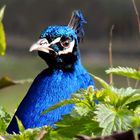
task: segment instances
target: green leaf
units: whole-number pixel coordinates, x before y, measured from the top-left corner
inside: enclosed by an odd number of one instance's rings
[[[23,132],[20,132],[20,134],[9,135],[9,139],[8,137],[7,140],[35,140],[38,136],[41,130],[41,128],[35,128],[33,129],[28,129]]]
[[[0,54],[2,57],[5,53],[6,47],[6,42],[4,28],[2,23],[3,15],[4,17],[5,6],[3,6],[0,10]]]
[[[0,89],[1,89],[11,86],[15,85],[20,84],[28,83],[29,81],[29,83],[32,82],[32,79],[20,80],[13,80],[10,78],[6,76],[5,77],[1,77],[0,80]]]
[[[54,131],[50,131],[50,133],[46,133],[48,134],[44,137],[45,138],[41,140],[73,140],[70,138],[66,137],[63,135],[58,134],[56,130],[52,130]]]
[[[86,116],[92,111],[90,109],[86,107],[77,106],[75,107],[74,108],[74,109],[71,113],[70,115],[75,118],[77,117],[78,118],[79,117]]]
[[[0,23],[2,21],[4,14],[4,13],[6,6],[3,6],[0,10]]]
[[[5,134],[6,133],[6,129],[11,119],[11,116],[6,112],[4,108],[0,106],[0,135]]]
[[[15,115],[18,126],[19,130],[21,133],[24,132],[25,129],[21,121],[22,120],[19,120],[17,116],[16,117]]]
[[[109,83],[107,83],[102,79],[92,74],[90,74],[93,78],[99,82],[105,89],[110,90],[110,86],[107,84]]]
[[[5,53],[6,47],[6,43],[5,34],[2,22],[0,22],[0,54],[2,57]]]
[[[129,108],[131,108],[130,104],[138,101],[140,102],[140,89],[136,89],[135,91],[131,93],[130,97],[124,102],[125,105],[129,105]],[[139,104],[138,103],[138,105],[139,105]]]
[[[125,88],[127,89],[123,88],[119,89],[114,87],[111,87],[111,92],[112,90],[113,95],[116,95],[115,99],[113,100],[115,100],[115,104],[114,105],[118,107],[122,107],[125,106],[130,103],[134,101],[139,100],[137,97],[137,99],[135,98],[134,100],[134,96],[136,96],[137,90],[135,89],[130,88],[132,87]],[[140,93],[139,96],[140,98]]]
[[[62,101],[53,106],[48,109],[44,110],[42,113],[42,115],[47,113],[53,110],[66,105],[79,103],[82,102],[78,99],[74,98],[71,99]]]
[[[100,135],[102,129],[98,127],[98,122],[94,121],[94,120],[91,116],[85,115],[87,116],[82,116],[79,118],[75,118],[69,115],[65,115],[67,116],[64,116],[63,120],[62,120],[57,123],[56,124],[57,127],[56,132],[60,135],[65,137],[72,138],[76,136],[77,135],[83,134],[86,135],[92,136],[93,135]]]
[[[125,107],[129,104],[136,101],[140,100],[140,93],[138,89],[134,89],[130,87],[126,88],[127,89],[123,88],[120,89],[110,86],[108,91],[108,89],[105,89],[97,90],[95,95],[97,100],[100,102],[104,103],[107,104],[105,103],[112,105],[117,108],[121,107],[121,108]]]
[[[140,126],[140,104],[138,105],[137,106],[134,111],[134,116],[131,120],[133,128],[139,128]]]
[[[102,129],[103,127],[102,135],[109,135],[116,131],[120,132],[128,130],[131,128],[130,121],[130,119],[133,115],[130,111],[126,109],[118,110],[117,110],[112,106],[110,105],[101,104],[97,105],[97,111],[95,111],[97,121],[99,122],[99,125]]]
[[[106,70],[106,73],[109,74],[111,73],[123,76],[130,78],[137,79],[135,80],[140,80],[140,71],[138,71],[135,69],[127,67],[119,67],[115,68],[111,68],[108,70]]]

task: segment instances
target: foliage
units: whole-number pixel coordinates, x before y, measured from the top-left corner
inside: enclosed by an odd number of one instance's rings
[[[93,137],[109,135],[115,132],[121,132],[136,128],[140,125],[140,89],[133,89],[132,87],[122,88],[117,88],[110,85],[102,79],[96,76],[92,75],[94,79],[100,83],[103,88],[99,89],[95,89],[90,85],[87,90],[81,89],[75,93],[73,95],[71,99],[62,101],[61,102],[46,110],[39,115],[43,115],[46,113],[59,107],[64,106],[70,104],[75,104],[73,111],[69,114],[64,116],[63,119],[56,123],[56,129],[50,127],[45,126],[41,128],[30,129],[24,130],[21,121],[17,119],[19,126],[20,130],[20,134],[16,134],[12,135],[6,134],[5,130],[8,122],[1,122],[5,125],[4,129],[0,130],[6,139],[10,140],[37,139],[35,138],[41,139],[56,140],[63,139],[70,140],[77,135],[88,135]],[[123,68],[119,67],[117,68],[109,69],[106,73],[111,73],[133,78],[138,80],[139,75],[139,71],[129,68]]]
[[[19,133],[21,134],[15,134],[11,135],[7,134],[8,135],[2,136],[7,140],[41,140],[44,135],[45,137],[45,134],[51,130],[49,127],[45,126],[41,128],[28,129],[22,132]]]
[[[4,14],[5,6],[3,6],[0,10],[0,54],[1,56],[5,54],[6,46],[5,34],[3,26],[2,21]]]
[[[0,106],[0,135],[3,134],[7,133],[6,132],[6,129],[10,120],[11,120],[11,118],[10,114],[7,113],[4,108]]]
[[[105,72],[109,73],[108,74],[112,73],[115,74],[128,77],[128,78],[132,78],[138,80],[140,80],[140,71],[138,71],[135,69],[127,67],[119,67],[115,68],[111,68]]]
[[[51,110],[70,103],[75,103],[76,106],[72,113],[56,124],[57,128],[58,129],[54,130],[61,134],[60,132],[62,132],[62,134],[68,137],[73,137],[77,134],[84,134],[92,136],[107,135],[112,134],[112,133],[117,131],[119,132],[126,131],[140,125],[139,117],[140,113],[140,111],[138,107],[139,106],[140,96],[140,89],[134,89],[130,87],[126,88],[122,88],[120,89],[111,86],[102,79],[98,77],[94,76],[93,76],[95,80],[96,80],[102,85],[103,89],[98,90],[98,89],[94,90],[91,86],[87,90],[83,90],[73,95],[72,99],[63,101],[45,111],[46,113]],[[135,77],[137,77],[139,72],[133,69],[129,68],[123,68],[119,67],[119,68],[110,69],[109,72],[114,71],[119,75],[124,75],[132,78],[139,79]],[[85,121],[81,122],[84,118],[89,118]],[[69,130],[73,131],[68,133],[68,129]],[[65,130],[67,130],[65,134],[64,134]],[[78,120],[74,120],[78,118]]]

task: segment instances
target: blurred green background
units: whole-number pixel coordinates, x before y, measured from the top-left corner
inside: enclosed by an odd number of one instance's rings
[[[85,26],[85,37],[84,41],[80,46],[82,61],[85,67],[92,73],[108,81],[108,76],[106,76],[104,71],[109,67],[108,57],[109,35],[110,28],[114,23],[115,27],[113,34],[113,66],[129,66],[133,67],[137,69],[140,64],[140,36],[138,32],[138,28],[137,21],[133,6],[131,0],[94,0],[90,1],[80,0],[17,0],[0,0],[0,6],[6,4],[6,9],[4,19],[3,21],[5,29],[7,42],[7,49],[6,56],[0,58],[0,76],[6,75],[18,80],[18,79],[35,78],[38,73],[47,67],[43,60],[38,57],[36,53],[29,53],[29,48],[38,38],[40,33],[43,29],[49,25],[67,25],[71,16],[71,12],[76,9],[80,9],[82,10],[87,21],[87,23]],[[10,87],[2,90],[0,90],[0,105],[4,106],[8,111],[13,112],[24,96],[26,94],[30,84],[24,84]],[[122,87],[126,85],[126,79],[122,78],[115,77],[116,85]],[[140,0],[135,0],[137,7],[140,13]],[[131,85],[134,86],[135,81],[132,81]]]

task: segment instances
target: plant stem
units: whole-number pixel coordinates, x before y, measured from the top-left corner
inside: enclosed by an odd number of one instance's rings
[[[140,33],[140,19],[138,10],[136,5],[135,0],[132,0],[133,5],[135,13],[137,18],[138,27],[139,35]]]
[[[110,31],[110,35],[109,48],[109,62],[110,68],[113,68],[113,64],[112,53],[112,45],[113,31],[115,26],[113,25],[112,24]],[[111,72],[109,75],[109,84],[112,85],[113,83],[113,75]]]
[[[128,77],[126,78],[128,87],[130,87],[131,86],[130,81],[130,79]]]

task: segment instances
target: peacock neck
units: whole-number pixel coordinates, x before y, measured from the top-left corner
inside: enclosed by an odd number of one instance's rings
[[[49,66],[48,69],[50,72],[59,71],[61,71],[65,73],[65,72],[68,73],[74,73],[72,72],[77,71],[83,67],[81,63],[81,60],[79,59],[73,64],[71,64],[63,66],[59,65],[55,66]]]
[[[56,58],[55,57],[55,61],[51,60],[51,61],[48,60],[47,62],[48,66],[51,71],[57,71],[55,70],[59,71],[58,70],[65,72],[70,72],[75,71],[78,67],[82,66],[81,63],[80,54],[78,49],[75,53],[71,54],[67,54],[66,58],[65,55],[62,59],[62,62],[60,57]]]

